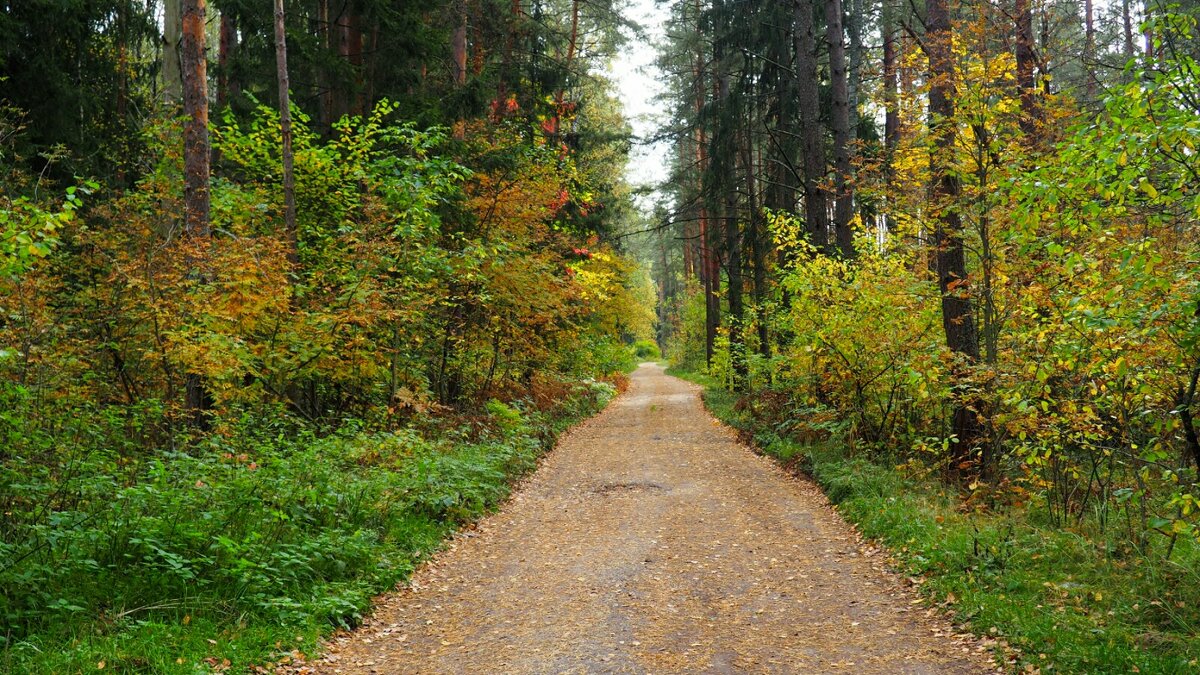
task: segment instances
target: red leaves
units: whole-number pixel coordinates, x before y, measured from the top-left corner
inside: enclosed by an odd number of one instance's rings
[[[490,115],[493,121],[498,121],[504,117],[520,110],[520,106],[516,98],[515,94],[509,96],[506,100],[502,102],[497,99],[493,99],[489,105],[490,111]]]

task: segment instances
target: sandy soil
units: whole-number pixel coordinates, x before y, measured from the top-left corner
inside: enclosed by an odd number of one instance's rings
[[[812,484],[787,475],[770,460],[756,455],[704,411],[697,388],[646,364],[633,375],[631,388],[597,417],[571,431],[502,511],[456,537],[447,549],[417,571],[409,587],[382,599],[374,615],[360,630],[332,639],[325,655],[302,670],[319,673],[975,673],[993,670],[984,648],[929,611],[887,567],[885,555],[860,540]]]

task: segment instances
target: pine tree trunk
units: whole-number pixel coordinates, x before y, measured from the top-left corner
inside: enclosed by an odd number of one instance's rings
[[[1134,37],[1134,31],[1132,15],[1132,0],[1122,0],[1123,47],[1123,51],[1126,63],[1134,59],[1135,55]]]
[[[318,84],[319,89],[318,104],[318,118],[320,126],[325,134],[330,132],[334,120],[334,94],[333,75],[328,65],[317,63],[315,67],[314,78]],[[323,50],[327,53],[332,52],[334,43],[334,34],[329,6],[329,0],[317,0],[316,18],[317,22],[317,38],[318,48]]]
[[[862,70],[865,49],[862,36],[863,23],[866,12],[863,0],[851,0],[851,9],[845,16],[845,27],[848,44],[848,81],[850,126],[850,137],[853,142],[858,139],[857,135],[859,120],[859,111],[861,102]]]
[[[765,358],[770,358],[771,354],[766,309],[767,281],[767,248],[764,238],[762,218],[759,207],[759,192],[756,177],[760,168],[755,161],[752,127],[752,119],[748,119],[745,136],[745,155],[749,234],[751,245],[753,272],[753,297],[756,310],[755,316],[757,325],[758,351]]]
[[[1040,115],[1038,108],[1037,94],[1034,74],[1035,64],[1033,25],[1032,0],[1016,0],[1015,7],[1016,34],[1015,55],[1021,110],[1020,126],[1028,142],[1032,142],[1037,137]]]
[[[177,103],[183,98],[183,84],[181,68],[180,42],[182,30],[182,0],[164,0],[164,22],[161,59],[162,85],[161,96],[164,101],[170,103]]]
[[[816,59],[816,41],[813,30],[813,8],[809,0],[795,0],[794,10],[797,96],[803,159],[803,185],[806,224],[812,244],[820,251],[828,252],[829,220],[826,195],[822,184],[827,171],[824,144],[824,130],[820,120],[820,103]]]
[[[900,116],[898,90],[899,82],[897,44],[897,29],[892,0],[884,0],[881,26],[883,49],[883,84],[885,108],[884,141],[890,157],[897,147],[900,133]]]
[[[1097,93],[1096,58],[1096,39],[1094,13],[1094,0],[1084,0],[1085,30],[1084,60],[1086,83],[1086,95],[1089,103],[1095,101]]]
[[[825,0],[827,34],[826,36],[829,49],[832,104],[831,124],[834,138],[835,176],[835,202],[834,227],[838,249],[844,258],[852,258],[854,254],[852,224],[854,199],[852,184],[850,106],[847,63],[842,25],[842,9],[841,0]]]
[[[208,236],[210,203],[209,194],[209,154],[207,68],[205,52],[205,0],[184,0],[182,26],[182,70],[184,111],[186,116],[184,164],[185,176],[185,226],[188,233],[195,236]]]
[[[347,70],[352,73],[352,77],[343,77],[333,86],[332,102],[333,112],[332,117],[334,122],[346,115],[363,115],[365,105],[362,95],[362,41],[361,22],[356,3],[352,0],[346,0],[334,21],[334,38],[336,42],[338,58],[347,64]]]
[[[184,215],[185,235],[194,246],[194,240],[207,239],[210,235],[210,196],[209,192],[210,148],[208,129],[208,101],[205,47],[205,0],[183,0],[181,58],[184,113],[187,118],[184,133]],[[208,397],[201,374],[187,373],[185,385],[185,406],[190,424],[200,429],[206,426],[204,411],[208,406]],[[203,270],[204,261],[197,261],[197,265]]]
[[[934,235],[943,324],[948,346],[960,359],[955,375],[960,381],[967,376],[969,367],[978,361],[980,353],[972,299],[969,290],[961,219],[955,205],[961,195],[959,179],[949,166],[955,147],[955,74],[951,22],[946,0],[926,0],[927,26],[926,41],[930,70],[929,110],[934,144],[930,156],[930,171],[933,203],[938,217]],[[961,473],[969,468],[972,455],[981,433],[973,399],[963,393],[955,403],[952,422],[952,432],[957,440],[951,451],[950,466],[952,472]]]
[[[796,208],[800,176],[794,162],[798,159],[798,138],[795,78],[792,73],[793,59],[789,26],[792,9],[785,5],[775,5],[771,21],[774,27],[771,39],[769,57],[764,65],[763,79],[769,88],[767,92],[769,103],[767,111],[768,137],[765,166],[767,185],[764,191],[765,207],[773,211],[791,214]],[[780,264],[786,264],[785,252],[781,247],[778,252]],[[783,298],[786,306],[789,299],[785,289]]]
[[[236,38],[236,30],[232,18],[228,12],[221,12],[218,51],[216,104],[219,111],[224,109],[229,103],[231,84],[230,71],[233,51]]]
[[[456,0],[455,5],[456,24],[451,36],[451,46],[454,65],[454,84],[461,87],[466,84],[467,66],[467,13],[464,0]]]
[[[705,178],[709,173],[707,150],[708,140],[702,120],[707,88],[704,52],[698,49],[695,55],[694,74],[694,101],[697,186],[701,269],[701,277],[705,301],[705,329],[706,365],[711,367],[715,353],[715,342],[721,321],[719,264],[715,248],[719,237],[713,230],[707,201],[709,193]],[[702,6],[700,0],[696,0],[694,6],[698,22]],[[698,24],[696,33],[700,34],[701,29]]]
[[[729,312],[728,333],[730,357],[733,367],[733,391],[745,390],[747,370],[743,331],[744,308],[743,293],[741,237],[737,207],[737,201],[738,125],[739,119],[732,100],[730,82],[730,64],[724,36],[716,33],[713,37],[713,58],[717,88],[715,105],[717,117],[713,137],[712,159],[715,167],[713,185],[721,200],[721,220],[724,231],[723,248],[727,283],[726,294]],[[713,7],[718,16],[724,16],[726,0],[718,0]]]
[[[293,135],[290,108],[290,100],[285,17],[283,0],[274,0],[274,18],[276,61],[281,131],[282,140],[281,145],[283,176],[283,189],[285,204],[285,228],[288,244],[288,260],[292,264],[294,273],[299,263],[298,234],[296,221],[297,215],[296,209],[294,175]]]
[[[885,112],[884,127],[885,177],[887,188],[887,198],[891,200],[891,190],[895,177],[894,158],[900,137],[900,115],[898,89],[897,46],[896,34],[897,30],[892,0],[883,0],[881,23],[883,51],[883,60],[882,69]],[[889,230],[893,227],[891,208],[888,206],[886,217]]]

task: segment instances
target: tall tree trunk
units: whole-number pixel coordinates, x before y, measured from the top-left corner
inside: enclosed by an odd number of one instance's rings
[[[1050,27],[1051,21],[1047,0],[1041,0],[1039,9],[1040,23],[1040,58],[1037,63],[1042,88],[1046,96],[1051,95],[1052,91],[1051,79],[1049,75],[1051,66],[1050,61],[1051,50],[1050,39],[1051,32]]]
[[[210,235],[210,196],[209,192],[210,150],[208,127],[208,102],[205,48],[205,0],[183,0],[181,56],[184,113],[187,118],[184,133],[184,211],[185,235],[191,245],[195,245],[195,240],[206,240]],[[203,428],[206,424],[204,411],[208,404],[202,376],[196,373],[187,373],[185,387],[185,405],[191,425]]]
[[[1123,52],[1127,64],[1135,58],[1134,34],[1134,30],[1132,14],[1132,0],[1122,0]]]
[[[352,74],[348,77],[340,77],[333,93],[333,120],[335,121],[346,115],[362,115],[365,107],[362,95],[362,42],[361,21],[358,11],[357,3],[352,0],[346,0],[334,21],[334,31],[338,56],[346,65],[346,70]]]
[[[1089,103],[1094,102],[1097,94],[1096,57],[1096,39],[1094,15],[1094,0],[1084,0],[1085,35],[1084,60],[1086,83],[1086,95]]]
[[[795,0],[794,8],[797,96],[803,159],[803,188],[805,203],[805,221],[812,243],[819,251],[828,252],[829,219],[826,195],[823,184],[827,169],[825,155],[823,126],[820,121],[820,104],[816,57],[816,40],[813,29],[813,8],[809,0]]]
[[[851,0],[851,10],[846,14],[845,27],[848,43],[848,81],[850,125],[850,136],[852,141],[857,140],[857,135],[861,100],[862,68],[864,59],[863,28],[863,22],[867,12],[863,0]]]
[[[274,17],[276,61],[282,142],[283,188],[285,204],[285,229],[289,246],[288,259],[293,267],[293,273],[298,272],[299,257],[294,175],[293,136],[291,115],[284,6],[283,0],[274,0]]]
[[[949,166],[955,149],[955,76],[951,21],[946,0],[926,0],[927,22],[926,42],[930,69],[929,114],[934,143],[930,156],[930,173],[933,199],[938,218],[935,230],[936,258],[944,328],[948,346],[961,360],[954,376],[961,381],[968,375],[969,367],[978,361],[980,353],[973,304],[969,290],[963,239],[963,228],[956,204],[962,194],[959,179]],[[955,404],[951,429],[957,440],[949,457],[951,471],[960,472],[967,468],[981,432],[973,398],[961,393]]]
[[[881,18],[883,53],[882,69],[885,112],[884,121],[885,178],[887,189],[887,199],[890,200],[895,174],[894,159],[900,136],[900,115],[898,89],[897,46],[897,29],[893,0],[883,0]],[[887,226],[890,231],[894,225],[890,205],[886,211]]]
[[[744,312],[742,266],[742,245],[737,206],[738,125],[740,121],[730,86],[730,65],[725,42],[728,36],[718,33],[713,36],[713,52],[717,91],[715,105],[716,124],[713,141],[714,187],[722,201],[721,217],[724,227],[724,252],[729,314],[728,328],[729,348],[733,371],[733,391],[744,391],[747,379],[747,367],[743,332]],[[722,17],[726,9],[725,0],[716,0],[713,10]]]
[[[501,59],[498,81],[497,100],[503,109],[503,102],[508,98],[508,85],[510,81],[517,79],[514,63],[516,53],[522,38],[524,13],[522,7],[522,0],[512,0],[505,43]]]
[[[455,85],[462,87],[466,83],[467,69],[467,32],[468,28],[467,17],[467,11],[464,0],[456,0],[455,5],[456,24],[451,36],[451,44],[454,67],[454,74],[453,78]]]
[[[474,35],[470,60],[472,74],[477,77],[482,74],[485,66],[485,56],[491,51],[491,45],[486,43],[480,3],[477,1],[470,3],[472,19],[471,23],[474,27]]]
[[[376,94],[378,67],[378,60],[380,41],[380,25],[377,17],[371,25],[369,46],[366,50],[367,59],[364,61],[363,74],[364,81],[363,86],[362,104],[364,115],[377,103]]]
[[[315,78],[319,85],[318,108],[318,118],[320,126],[326,134],[330,131],[334,121],[334,77],[330,68],[324,64],[317,64]],[[329,0],[317,0],[316,20],[317,24],[317,39],[320,48],[329,53],[333,52],[335,38],[329,4]]]
[[[827,39],[829,49],[832,104],[831,124],[834,138],[835,178],[835,203],[834,226],[838,248],[843,257],[852,258],[854,254],[852,224],[854,199],[852,184],[850,106],[847,63],[842,25],[842,0],[825,0]]]
[[[130,71],[129,66],[129,3],[121,3],[118,12],[118,57],[117,66],[116,117],[121,133],[118,155],[115,159],[115,176],[117,185],[124,187],[126,182],[126,170],[131,160],[130,144],[127,138],[130,134],[128,122],[128,110]]]
[[[205,0],[184,0],[182,26],[182,70],[184,113],[188,117],[185,129],[185,226],[188,233],[197,236],[209,236],[209,156],[207,69],[205,50]]]
[[[219,111],[225,108],[229,102],[231,85],[230,71],[233,52],[236,39],[236,30],[232,16],[226,11],[221,12],[218,51],[216,104]]]
[[[574,0],[571,4],[571,26],[564,63],[564,71],[569,82],[572,77],[572,70],[576,56],[580,13],[580,5],[579,0]],[[555,105],[554,116],[552,125],[553,133],[559,139],[563,138],[562,121],[562,115],[564,111],[565,93],[565,83],[555,92]],[[568,149],[563,145],[560,154],[560,158],[565,159]]]
[[[748,115],[744,146],[748,208],[749,235],[753,260],[753,300],[754,298],[759,353],[766,358],[770,358],[771,354],[766,307],[767,285],[766,269],[767,261],[767,247],[764,240],[762,216],[760,212],[759,193],[756,177],[760,168],[755,161],[752,117]]]
[[[884,0],[881,26],[883,33],[882,37],[883,49],[883,83],[885,106],[884,141],[890,157],[898,145],[900,134],[900,115],[898,89],[899,81],[897,45],[897,27],[894,9],[892,5],[893,0]]]
[[[1016,0],[1015,7],[1016,34],[1015,55],[1021,109],[1020,126],[1027,141],[1031,143],[1037,138],[1040,115],[1038,108],[1037,93],[1034,73],[1035,65],[1032,0]]]
[[[170,103],[177,103],[183,98],[183,83],[181,69],[180,41],[182,30],[182,22],[183,0],[164,0],[164,22],[161,59],[162,85],[161,96],[164,101]]]
[[[702,284],[705,296],[705,326],[706,364],[710,366],[715,355],[715,342],[721,322],[721,310],[719,294],[720,284],[719,264],[715,246],[718,236],[714,231],[710,217],[711,212],[707,205],[706,188],[704,178],[708,170],[707,145],[708,141],[703,130],[699,128],[697,138],[697,168],[700,177],[698,181],[699,212],[699,232]]]
[[[772,30],[767,58],[763,65],[763,79],[768,100],[765,123],[768,133],[765,166],[767,184],[764,191],[764,207],[775,211],[790,212],[796,208],[799,177],[793,162],[797,155],[796,100],[792,50],[793,46],[789,29],[791,10],[786,4],[773,5],[771,18]]]
[[[719,236],[714,231],[709,218],[711,213],[708,207],[709,191],[706,181],[709,171],[707,151],[708,140],[702,120],[707,89],[704,51],[699,48],[694,57],[694,101],[697,185],[701,264],[702,272],[701,277],[705,301],[705,327],[706,365],[711,367],[715,353],[715,343],[721,321],[719,264],[715,246]],[[701,5],[700,0],[696,0],[694,6],[698,23],[700,22]],[[701,28],[698,24],[696,33],[700,34]]]

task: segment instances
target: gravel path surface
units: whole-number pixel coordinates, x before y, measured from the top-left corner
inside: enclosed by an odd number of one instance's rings
[[[645,364],[633,375],[631,388],[598,416],[569,432],[503,510],[463,534],[415,574],[410,587],[382,599],[374,615],[361,629],[330,641],[326,655],[303,670],[320,673],[981,673],[993,670],[983,648],[926,609],[886,566],[885,556],[860,540],[811,483],[788,476],[770,460],[756,455],[702,409],[698,387],[665,375],[660,367]]]

